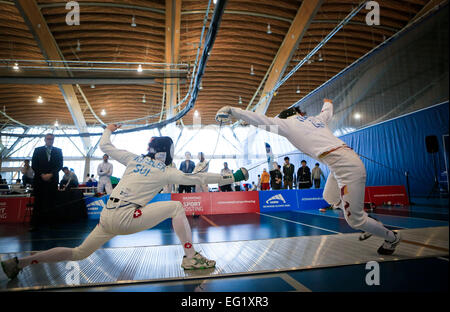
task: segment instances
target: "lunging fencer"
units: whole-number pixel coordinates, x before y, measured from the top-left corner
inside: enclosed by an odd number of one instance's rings
[[[118,125],[112,124],[107,126],[100,140],[100,148],[113,159],[126,166],[124,174],[118,185],[114,188],[106,205],[101,214],[99,223],[80,246],[73,248],[58,247],[19,259],[15,257],[1,263],[5,273],[10,279],[15,278],[23,268],[32,264],[65,261],[77,261],[86,258],[108,241],[117,235],[127,235],[146,230],[153,227],[168,218],[172,218],[173,228],[181,243],[185,253],[181,265],[185,269],[204,269],[214,267],[216,262],[205,257],[195,250],[192,240],[191,229],[182,204],[177,201],[165,201],[148,204],[156,194],[168,184],[195,185],[214,184],[225,185],[248,179],[248,171],[244,168],[237,170],[234,174],[226,175],[207,173],[186,174],[170,166],[172,164],[174,147],[172,139],[168,137],[153,137],[148,145],[148,155],[136,155],[125,150],[117,149],[110,141],[111,133],[118,129]]]
[[[278,127],[268,127],[269,131],[274,132],[285,137],[299,150],[313,158],[327,165],[331,170],[325,186],[323,197],[330,204],[335,204],[341,207],[346,221],[351,227],[365,232],[361,239],[365,239],[371,236],[370,234],[384,238],[385,242],[378,248],[378,253],[384,255],[391,255],[401,240],[400,234],[385,228],[380,222],[370,218],[364,210],[364,202],[366,175],[365,167],[358,155],[341,140],[336,137],[327,126],[333,115],[333,106],[331,100],[325,99],[320,115],[309,117],[297,106],[284,111],[274,118],[270,118],[262,114],[228,106],[221,108],[216,115],[216,121],[225,123],[231,117],[242,120],[254,126],[267,125]]]

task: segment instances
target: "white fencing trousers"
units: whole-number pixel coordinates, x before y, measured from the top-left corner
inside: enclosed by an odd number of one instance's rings
[[[73,250],[73,260],[77,260],[84,259],[98,249],[105,243],[113,237],[117,235],[124,235],[133,234],[153,227],[168,218],[172,218],[182,213],[185,214],[182,204],[176,201],[168,201],[156,202],[137,209],[136,205],[132,204],[122,207],[125,203],[120,201],[114,205],[121,208],[109,209],[111,200],[102,212],[99,224],[80,246]]]
[[[111,194],[112,190],[113,190],[110,178],[111,177],[108,176],[104,177],[100,177],[98,183],[97,192],[100,193],[106,192],[106,194]]]
[[[323,195],[324,199],[330,204],[338,204],[340,200],[340,206],[343,210],[346,221],[351,227],[357,229],[366,223],[368,216],[364,209],[365,184],[366,180],[366,171],[364,165],[358,155],[348,147],[344,147],[336,150],[321,158],[322,161],[329,167],[330,171],[325,187]]]
[[[182,242],[192,240],[189,223],[185,219],[185,211],[181,203],[177,201],[165,201],[152,203],[144,207],[139,207],[133,204],[113,209],[107,209],[107,207],[126,205],[124,202],[113,203],[109,200],[107,206],[102,211],[99,224],[95,228],[88,236],[81,245],[75,248],[71,248],[59,247],[37,253],[28,257],[19,259],[19,266],[22,268],[31,264],[65,261],[78,261],[86,258],[115,236],[131,234],[152,228],[161,222],[168,218],[177,218],[179,225],[176,233]]]

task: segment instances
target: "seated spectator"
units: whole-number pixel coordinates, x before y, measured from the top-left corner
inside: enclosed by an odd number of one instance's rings
[[[33,185],[34,174],[34,170],[31,168],[30,164],[30,160],[25,160],[23,165],[21,168],[22,177],[24,186],[29,185]]]
[[[63,167],[62,169],[64,173],[64,175],[60,183],[60,188],[63,190],[69,190],[74,187],[78,187],[79,184],[78,179],[75,173],[71,171],[66,167]]]
[[[5,179],[4,180],[0,174],[0,189],[4,189],[9,190],[9,188]]]

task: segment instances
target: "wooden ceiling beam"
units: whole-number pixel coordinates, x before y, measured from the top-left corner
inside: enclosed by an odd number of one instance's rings
[[[181,14],[182,0],[166,0],[166,7],[165,11],[166,17],[165,28],[166,26],[165,35],[165,63],[177,64],[179,59]],[[178,84],[179,79],[167,79],[166,82],[165,95],[166,103],[165,107],[166,113],[166,119],[169,119],[173,117],[175,113],[174,108],[177,103]]]
[[[263,89],[262,95],[268,94],[272,90],[282,77],[286,68],[289,64],[292,57],[295,53],[299,44],[320,7],[321,7],[323,0],[312,0],[308,1],[303,1],[286,35],[274,60],[274,62]],[[268,97],[257,107],[256,111],[264,114],[270,105],[271,97]]]
[[[14,0],[15,4],[34,37],[44,56],[48,60],[59,60],[64,61],[64,58],[59,49],[55,40],[49,29],[47,24],[35,0]],[[72,85],[64,85],[60,84],[59,88],[64,98],[68,108],[71,114],[76,127],[80,133],[86,133],[88,132],[86,123],[74,89]],[[90,150],[91,146],[90,137],[82,137],[83,146],[86,153]],[[54,73],[57,75],[70,76],[67,72],[63,73]]]

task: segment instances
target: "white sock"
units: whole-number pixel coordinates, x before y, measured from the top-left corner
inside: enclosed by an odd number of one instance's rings
[[[366,223],[359,227],[359,229],[372,234],[376,236],[384,238],[386,241],[393,242],[396,238],[393,231],[390,230],[384,227],[384,225],[373,219],[369,217],[368,216]]]
[[[19,259],[19,268],[23,268],[31,264],[46,263],[65,261],[72,260],[72,248],[58,247],[57,248],[53,248],[45,251],[39,252],[33,255]]]
[[[182,244],[185,254],[188,258],[192,258],[196,252],[192,243],[192,238],[191,229],[188,221],[184,212],[172,218],[172,224],[176,234],[180,240]]]

